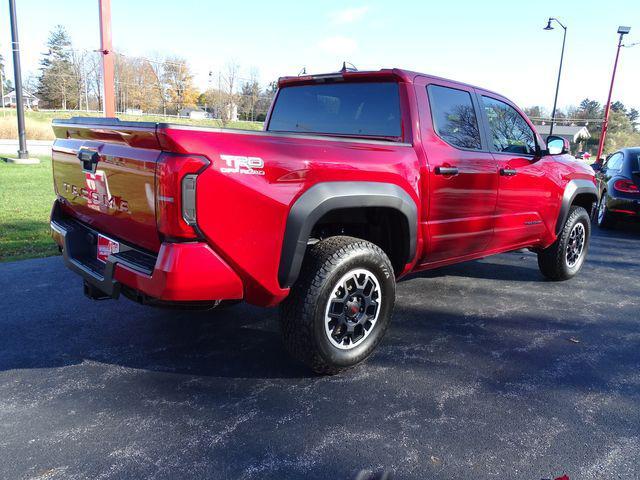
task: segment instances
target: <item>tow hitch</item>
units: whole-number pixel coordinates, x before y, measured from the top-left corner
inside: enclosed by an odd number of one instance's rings
[[[103,300],[112,299],[113,297],[99,289],[85,280],[83,283],[83,287],[84,295],[89,298],[93,300]]]

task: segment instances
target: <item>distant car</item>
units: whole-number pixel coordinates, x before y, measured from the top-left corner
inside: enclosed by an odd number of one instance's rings
[[[602,228],[610,228],[615,226],[617,220],[625,218],[640,219],[640,147],[622,149],[607,157],[602,164],[594,163],[592,167],[596,173],[596,176],[600,198],[596,217],[598,226]]]
[[[591,154],[589,152],[583,151],[581,151],[576,153],[575,158],[578,159],[583,160],[587,160],[591,158]]]

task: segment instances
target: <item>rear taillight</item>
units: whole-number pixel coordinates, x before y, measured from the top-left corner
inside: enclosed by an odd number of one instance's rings
[[[633,181],[625,179],[622,179],[615,181],[614,186],[615,190],[622,193],[638,194],[640,191],[637,185]]]
[[[156,178],[156,221],[159,232],[167,239],[197,239],[196,190],[198,176],[210,163],[206,158],[197,156],[185,156],[170,154],[163,154],[157,163]]]

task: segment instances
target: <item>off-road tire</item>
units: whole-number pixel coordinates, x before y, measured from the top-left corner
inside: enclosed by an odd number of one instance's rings
[[[591,224],[589,215],[583,207],[577,206],[572,206],[566,221],[556,241],[550,246],[538,253],[538,263],[540,270],[544,276],[551,280],[560,281],[569,279],[576,275],[580,270],[586,257],[588,249],[591,231]],[[572,232],[578,223],[581,223],[584,229],[584,245],[579,259],[575,265],[571,266],[567,259],[567,248],[569,245]]]
[[[606,206],[606,192],[603,192],[601,199],[596,210],[595,217],[596,222],[599,228],[606,229],[610,229],[614,228],[616,224],[616,220]]]
[[[364,360],[371,354],[383,337],[390,322],[395,301],[395,280],[393,268],[387,256],[378,246],[360,239],[344,236],[334,236],[309,246],[298,278],[286,300],[280,304],[280,323],[285,345],[290,354],[317,373],[324,374],[334,374],[356,365]],[[381,293],[377,319],[365,337],[350,349],[344,351],[333,345],[325,331],[326,309],[330,299],[334,297],[336,287],[344,276],[357,269],[365,269],[376,277]]]

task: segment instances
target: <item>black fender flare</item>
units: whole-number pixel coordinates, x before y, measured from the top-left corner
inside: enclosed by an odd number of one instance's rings
[[[308,240],[313,227],[322,216],[333,210],[358,207],[385,207],[397,210],[406,217],[409,230],[409,255],[408,262],[415,257],[417,244],[418,210],[416,203],[404,189],[395,184],[374,182],[350,182],[322,182],[311,187],[296,200],[289,211],[282,246],[278,275],[279,284],[283,288],[290,288],[298,277],[307,246]]]
[[[592,194],[596,202],[599,200],[597,188],[593,182],[585,179],[574,179],[569,181],[565,188],[558,218],[555,229],[555,233],[558,234],[561,232],[569,213],[570,208],[577,196],[581,194]]]

